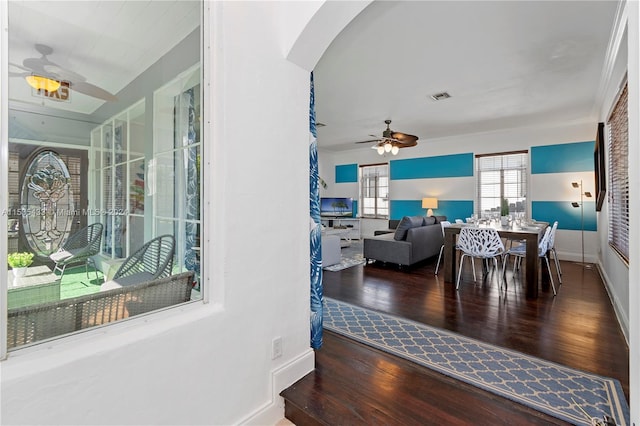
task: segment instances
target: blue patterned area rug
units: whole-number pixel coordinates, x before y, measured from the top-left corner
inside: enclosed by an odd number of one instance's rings
[[[629,425],[629,409],[619,381],[573,369],[514,351],[491,345],[453,333],[408,320],[380,313],[331,299],[326,297],[323,320],[325,328],[373,347],[417,363],[421,365],[535,409],[576,425],[592,425],[591,418],[602,420],[606,414],[613,418],[617,425]]]

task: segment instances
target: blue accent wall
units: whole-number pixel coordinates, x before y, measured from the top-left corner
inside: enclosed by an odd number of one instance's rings
[[[558,222],[558,229],[573,230],[581,230],[581,208],[572,206],[570,201],[563,202],[561,201],[532,201],[532,213],[531,217],[536,220],[549,222],[551,224],[557,220]],[[597,231],[597,221],[595,207],[595,202],[584,202],[584,231]]]
[[[358,178],[358,164],[348,164],[344,165],[335,165],[335,183],[353,183],[357,182]]]
[[[464,219],[471,216],[473,212],[473,200],[438,200],[438,209],[433,209],[436,216],[446,216],[448,220],[452,222],[456,219]],[[390,219],[394,220],[398,220],[405,216],[426,216],[426,210],[421,207],[422,203],[421,200],[390,200]]]
[[[390,161],[390,180],[410,179],[433,178],[460,177],[473,176],[474,172],[474,158],[473,153],[460,154],[395,160]]]
[[[594,154],[595,142],[593,141],[562,144],[531,147],[531,174],[551,173],[574,172],[594,171]]]

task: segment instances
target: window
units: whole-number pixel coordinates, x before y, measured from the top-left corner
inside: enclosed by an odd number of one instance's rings
[[[609,225],[608,240],[610,245],[622,258],[628,265],[629,253],[629,185],[628,162],[628,135],[627,84],[625,84],[607,122],[609,133]]]
[[[388,164],[380,164],[360,166],[360,209],[362,217],[373,218],[382,218],[387,219],[389,216],[389,169]]]
[[[145,2],[113,0],[100,9],[101,19],[119,24],[87,27],[81,23],[96,10],[93,2],[79,2],[71,8],[61,8],[61,2],[35,2],[7,1],[9,29],[7,59],[11,64],[24,64],[24,69],[11,75],[8,94],[9,167],[1,169],[10,183],[8,206],[12,207],[8,233],[8,252],[30,252],[35,256],[25,275],[9,271],[9,284],[0,298],[7,298],[7,314],[0,322],[0,360],[8,351],[93,327],[202,298],[200,286],[201,180],[200,160],[205,146],[200,126],[202,110],[202,55],[209,55],[202,48],[203,1]],[[25,78],[45,66],[49,66],[46,84],[38,85]],[[44,26],[35,16],[56,18],[64,15],[66,26]],[[54,40],[51,45],[41,44],[43,40]]]
[[[501,206],[503,202],[508,206],[509,214],[522,214],[526,216],[527,208],[526,198],[527,188],[527,175],[528,153],[524,151],[510,153],[483,155],[476,156],[478,191],[475,213],[482,217],[498,217],[501,213]]]

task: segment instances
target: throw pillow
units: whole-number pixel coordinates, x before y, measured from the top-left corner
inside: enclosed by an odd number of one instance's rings
[[[404,216],[395,231],[394,238],[397,241],[406,240],[407,230],[416,227],[422,226],[423,220],[422,216]]]

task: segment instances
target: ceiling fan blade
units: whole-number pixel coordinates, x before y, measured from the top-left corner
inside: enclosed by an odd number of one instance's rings
[[[117,101],[117,97],[103,89],[99,87],[85,81],[78,82],[71,82],[71,89],[77,92],[93,97],[101,99],[112,102]]]
[[[366,140],[354,142],[356,144],[362,144],[369,143],[378,142],[380,141],[379,137],[378,139]]]
[[[391,137],[396,140],[404,144],[415,144],[419,138],[417,136],[403,133],[401,132],[392,132]]]
[[[86,78],[83,76],[70,70],[62,68],[57,65],[51,63],[43,65],[43,69],[47,72],[53,75],[57,76],[58,80],[65,81],[73,82],[74,83],[85,82]]]

